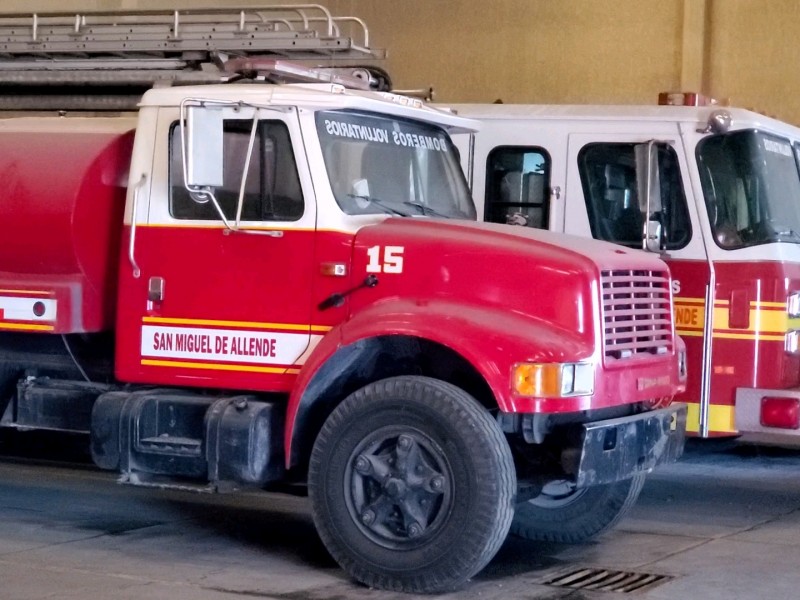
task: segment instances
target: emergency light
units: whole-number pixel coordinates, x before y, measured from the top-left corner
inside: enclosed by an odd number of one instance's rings
[[[658,105],[685,106],[709,106],[718,105],[719,103],[716,99],[694,92],[661,92],[658,97]]]

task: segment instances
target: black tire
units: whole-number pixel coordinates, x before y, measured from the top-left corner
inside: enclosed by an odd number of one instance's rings
[[[612,528],[632,507],[638,498],[644,483],[644,475],[637,475],[632,478],[616,483],[596,486],[576,491],[565,485],[553,484],[537,497],[517,505],[510,533],[527,540],[567,543],[581,543],[589,540]]]
[[[328,418],[316,440],[310,460],[309,491],[317,531],[329,552],[348,574],[369,587],[422,594],[455,590],[489,562],[507,536],[513,514],[516,479],[512,455],[506,440],[493,417],[467,393],[450,384],[425,377],[411,376],[386,379],[368,385],[347,397]]]

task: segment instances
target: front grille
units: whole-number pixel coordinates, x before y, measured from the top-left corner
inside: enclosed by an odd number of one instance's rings
[[[611,270],[601,272],[603,322],[604,326],[603,346],[605,358],[622,359],[649,354],[663,354],[671,352],[673,340],[672,312],[670,290],[670,279],[668,273],[663,271],[627,270]]]

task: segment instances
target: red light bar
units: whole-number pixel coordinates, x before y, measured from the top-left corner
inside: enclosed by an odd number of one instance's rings
[[[800,429],[800,398],[782,397],[762,397],[761,402],[760,419],[761,426],[784,429]]]
[[[692,92],[663,92],[659,94],[658,101],[658,105],[689,106],[704,106],[717,105],[718,101],[713,98]]]

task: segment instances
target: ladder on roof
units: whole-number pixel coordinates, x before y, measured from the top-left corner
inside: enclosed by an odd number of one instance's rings
[[[164,10],[24,13],[0,13],[0,95],[9,94],[25,100],[11,102],[19,108],[37,96],[51,96],[58,87],[60,96],[70,95],[80,87],[83,93],[92,93],[92,88],[136,88],[134,95],[153,85],[197,84],[232,79],[225,66],[229,60],[253,57],[287,59],[331,68],[346,61],[363,63],[385,58],[385,51],[369,47],[369,30],[362,19],[352,16],[335,16],[320,4],[280,4],[257,7]],[[0,108],[9,108],[8,103],[0,101]]]

